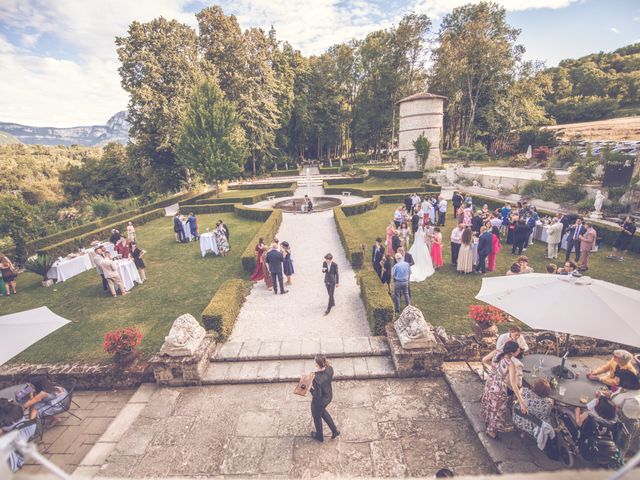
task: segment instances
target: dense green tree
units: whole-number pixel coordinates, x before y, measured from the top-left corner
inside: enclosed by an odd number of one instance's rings
[[[178,188],[183,180],[189,181],[186,171],[176,162],[175,149],[180,134],[179,129],[193,85],[197,84],[201,75],[199,67],[196,32],[189,26],[161,17],[146,23],[134,22],[130,25],[127,37],[116,37],[117,52],[122,65],[119,69],[122,87],[130,94],[128,117],[131,124],[130,135],[132,139],[130,147],[131,153],[138,163],[137,167],[146,180],[146,188],[164,191]]]
[[[241,173],[245,157],[245,147],[244,132],[241,127],[236,109],[232,102],[224,98],[224,94],[214,81],[208,80],[197,87],[192,94],[187,112],[183,121],[180,140],[176,149],[178,161],[210,183],[217,183],[221,181],[238,177]]]
[[[6,236],[10,237],[14,245],[16,262],[21,265],[26,261],[27,255],[26,242],[30,240],[37,230],[38,221],[36,211],[33,206],[27,203],[22,199],[9,194],[0,195],[0,237]]]

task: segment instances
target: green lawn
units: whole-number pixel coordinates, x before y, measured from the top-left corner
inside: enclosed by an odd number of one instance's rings
[[[100,278],[94,269],[49,288],[42,287],[38,276],[26,272],[18,277],[18,295],[9,297],[0,297],[0,312],[6,314],[46,305],[54,312],[73,321],[34,345],[17,357],[18,361],[33,362],[100,361],[106,358],[101,349],[104,332],[131,325],[137,326],[145,336],[141,349],[150,355],[159,349],[175,318],[187,312],[198,318],[222,282],[230,278],[243,276],[239,257],[260,226],[260,222],[239,218],[229,212],[198,216],[201,231],[215,226],[216,219],[221,218],[228,224],[231,234],[231,252],[227,257],[201,256],[198,241],[187,244],[176,243],[171,218],[158,219],[137,228],[138,245],[147,251],[145,257],[147,282],[132,289],[127,296],[114,298],[103,293]]]
[[[468,305],[481,303],[474,298],[481,286],[481,275],[473,274],[465,275],[459,274],[452,269],[449,244],[450,232],[456,222],[453,220],[450,207],[443,233],[443,269],[422,283],[411,283],[412,301],[424,313],[426,320],[435,325],[441,325],[451,334],[466,334],[470,332],[470,324],[468,318]],[[591,255],[589,276],[637,289],[640,284],[640,255],[629,254],[622,263],[605,259],[610,252],[610,247],[604,245],[599,252]],[[361,241],[368,245],[366,263],[370,265],[370,247],[378,236],[384,239],[386,226],[390,220],[397,205],[391,204],[383,204],[376,209],[363,214],[347,217],[361,236]],[[531,265],[536,272],[544,272],[548,261],[544,258],[546,254],[546,243],[536,242],[524,254],[528,256]],[[496,271],[492,275],[504,275],[516,257],[511,255],[511,246],[502,241],[503,247],[496,259]],[[564,251],[561,251],[560,266],[564,260]]]

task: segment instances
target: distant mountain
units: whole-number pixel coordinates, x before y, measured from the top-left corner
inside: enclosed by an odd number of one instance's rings
[[[67,128],[45,127],[34,127],[0,121],[0,134],[4,132],[16,138],[24,144],[57,145],[65,145],[100,146],[110,142],[127,143],[129,126],[125,111],[121,111],[110,118],[106,125],[92,126],[84,126]]]
[[[18,139],[11,135],[5,132],[0,131],[0,145],[19,144],[21,143]]]

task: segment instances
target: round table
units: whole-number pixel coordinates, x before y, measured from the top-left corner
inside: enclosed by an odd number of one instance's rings
[[[200,235],[200,239],[199,240],[201,253],[202,257],[203,257],[210,251],[217,255],[219,254],[219,252],[214,232],[207,232]]]
[[[558,378],[558,389],[552,389],[550,397],[556,402],[564,405],[585,407],[587,402],[591,401],[595,396],[597,391],[602,387],[601,383],[589,380],[587,376],[589,369],[585,367],[579,366],[570,359],[565,360],[565,368],[578,375],[572,379],[564,379]],[[560,365],[562,360],[561,358],[553,355],[532,354],[524,356],[523,362],[524,366],[523,377],[523,382],[532,387],[536,380],[546,378],[550,380],[554,375],[551,371],[553,367]],[[534,367],[540,368],[535,377],[533,375]],[[565,388],[564,395],[560,395],[560,386]],[[581,401],[582,398],[586,399],[586,402]]]

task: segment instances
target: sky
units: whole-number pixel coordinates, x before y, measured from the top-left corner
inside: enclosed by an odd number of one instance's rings
[[[442,17],[470,0],[221,0],[214,2],[199,0],[0,0],[0,120],[28,125],[65,127],[103,124],[115,113],[126,108],[128,96],[120,86],[114,37],[125,35],[129,24],[135,20],[143,22],[158,16],[176,19],[196,28],[195,13],[216,2],[229,14],[235,14],[243,28],[258,26],[267,29],[274,25],[278,37],[308,55],[321,53],[334,44],[365,36],[369,32],[396,24],[405,14],[413,11],[430,15],[436,33]],[[640,41],[640,0],[494,0],[507,9],[507,21],[522,31],[518,41],[526,47],[525,58],[544,61],[547,66],[555,66],[562,58],[573,58],[600,51],[608,51]]]

